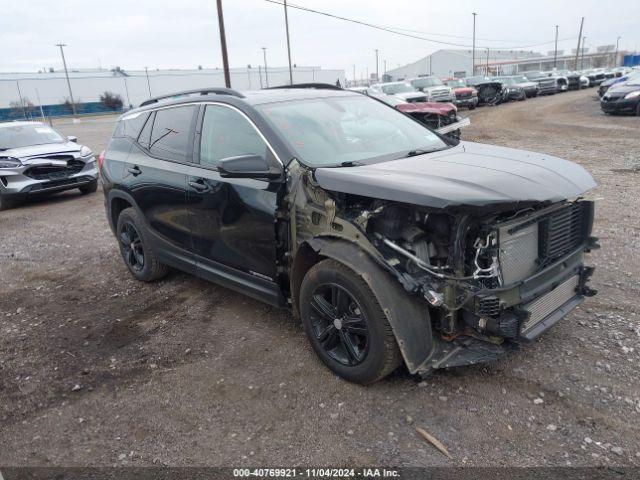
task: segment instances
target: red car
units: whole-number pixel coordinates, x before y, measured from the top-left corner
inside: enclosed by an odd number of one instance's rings
[[[452,89],[455,96],[455,105],[459,107],[464,106],[469,108],[469,110],[476,108],[478,101],[478,95],[476,89],[467,85],[464,79],[455,78],[444,79],[444,83]]]

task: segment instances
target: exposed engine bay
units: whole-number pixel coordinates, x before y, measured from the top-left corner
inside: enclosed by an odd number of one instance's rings
[[[533,340],[586,297],[596,293],[585,285],[593,270],[583,265],[583,253],[598,246],[590,235],[593,218],[593,202],[579,199],[554,203],[512,207],[438,209],[327,191],[315,184],[311,172],[303,172],[290,217],[296,219],[292,238],[298,245],[314,235],[327,235],[356,243],[398,280],[406,293],[422,301],[434,332],[434,346],[417,372],[424,374],[436,368],[481,362],[498,358],[521,343]]]

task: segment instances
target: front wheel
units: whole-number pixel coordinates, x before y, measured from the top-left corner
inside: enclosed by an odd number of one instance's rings
[[[303,280],[300,295],[300,309],[303,327],[317,355],[336,374],[349,381],[362,384],[369,384],[383,378],[397,368],[401,362],[401,357],[394,335],[386,317],[374,294],[362,278],[346,266],[334,260],[329,259],[322,261],[311,268]]]
[[[79,188],[80,192],[84,195],[96,192],[97,188],[98,182],[97,180],[94,180],[89,183],[85,185],[80,186]]]
[[[7,210],[13,208],[16,204],[16,200],[6,195],[4,195],[0,194],[0,211]]]

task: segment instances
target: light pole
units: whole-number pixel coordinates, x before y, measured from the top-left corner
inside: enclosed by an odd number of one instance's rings
[[[383,77],[386,77],[387,68],[386,64],[387,66],[387,61],[385,60],[383,60]]]
[[[65,72],[66,80],[68,87],[73,115],[76,116],[76,110],[69,77],[63,48],[67,44],[56,44],[60,49],[61,54],[64,68]]]
[[[555,40],[554,59],[554,69],[556,69],[557,65],[558,37],[558,33],[559,25],[555,25]]]
[[[145,71],[148,88],[149,98],[151,98],[150,80],[149,78],[148,71],[148,67],[145,66]]]
[[[221,43],[222,56],[225,82],[226,87],[229,88],[231,87],[230,73],[229,68],[226,39],[224,23],[222,4],[222,0],[217,0],[217,8],[219,28]]]
[[[618,62],[619,41],[619,40],[623,37],[619,36],[618,35],[616,42],[616,47],[614,57],[614,62],[613,67],[617,66]]]
[[[472,12],[473,18],[473,37],[472,58],[472,76],[475,75],[475,55],[476,25],[476,18],[477,14],[476,12]]]
[[[289,30],[288,17],[287,0],[284,0],[283,4],[284,6],[285,23],[286,33],[287,45],[288,57],[289,67],[290,81],[290,85],[293,85],[292,65],[291,58],[290,39]]]
[[[379,70],[378,49],[375,49],[376,63],[376,81],[379,82]]]
[[[268,76],[268,72],[267,61],[266,52],[267,48],[266,47],[262,47],[263,53],[264,62],[265,80],[266,85],[267,89],[269,87]]]

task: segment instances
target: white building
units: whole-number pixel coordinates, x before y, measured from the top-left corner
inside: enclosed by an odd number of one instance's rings
[[[193,70],[125,70],[108,70],[70,71],[69,76],[75,103],[99,101],[100,95],[107,91],[120,95],[126,105],[136,106],[151,96],[157,96],[179,91],[209,87],[224,87],[224,74],[222,69],[195,69]],[[27,99],[34,105],[56,105],[61,104],[70,97],[64,71],[36,73],[0,73],[0,108],[8,108],[13,103],[21,103]],[[269,86],[285,85],[289,83],[289,67],[270,67],[266,75],[263,67],[231,68],[231,87],[238,90],[254,90]],[[335,84],[339,80],[341,85],[345,85],[345,75],[344,70],[333,69],[327,70],[315,66],[305,67],[295,66],[293,70],[293,83],[324,83]]]
[[[415,62],[386,72],[394,80],[400,80],[425,75],[433,75],[441,78],[448,77],[464,77],[473,75],[473,53],[471,49],[443,49],[435,52]],[[540,53],[528,51],[494,50],[477,48],[475,54],[476,72],[480,65],[486,65],[487,60],[491,63],[507,61],[518,61],[535,57],[541,57]]]

